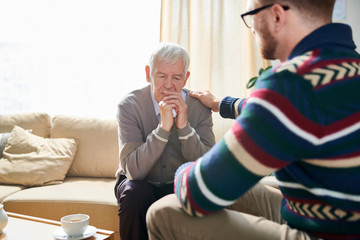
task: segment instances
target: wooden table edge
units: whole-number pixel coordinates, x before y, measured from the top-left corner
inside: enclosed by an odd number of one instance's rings
[[[58,221],[42,218],[26,215],[10,212],[6,212],[8,216],[8,217],[12,217],[37,222],[59,226],[61,226],[61,225],[60,221]],[[111,238],[109,239],[113,239],[113,235],[114,233],[113,231],[101,229],[97,228],[97,233],[107,235]]]

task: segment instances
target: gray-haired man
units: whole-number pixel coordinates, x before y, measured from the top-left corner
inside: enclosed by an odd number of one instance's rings
[[[151,56],[149,65],[145,67],[146,79],[150,84],[146,87],[134,91],[126,95],[119,103],[117,117],[119,129],[120,164],[116,175],[118,179],[115,189],[115,193],[118,200],[120,221],[119,226],[121,239],[148,239],[145,217],[148,207],[158,199],[173,192],[173,184],[175,171],[183,163],[195,160],[209,150],[215,143],[215,138],[212,129],[213,124],[210,109],[206,107],[198,100],[190,96],[189,91],[184,88],[190,74],[188,70],[190,60],[186,50],[180,46],[172,43],[162,43]]]

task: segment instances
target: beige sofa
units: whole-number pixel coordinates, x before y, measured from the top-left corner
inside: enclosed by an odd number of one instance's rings
[[[114,175],[118,167],[118,151],[117,128],[116,120],[95,119],[75,117],[60,115],[52,117],[45,113],[28,113],[25,114],[0,115],[0,133],[13,133],[14,127],[18,125],[17,132],[21,139],[17,142],[25,141],[24,146],[28,144],[31,148],[34,141],[39,141],[41,146],[35,151],[29,151],[21,146],[16,146],[15,139],[10,139],[0,160],[0,203],[4,204],[5,211],[12,212],[56,220],[60,220],[62,216],[75,213],[85,213],[91,215],[90,224],[99,228],[115,231],[115,239],[120,239],[118,229],[118,207],[114,192],[115,179]],[[33,168],[23,164],[34,164],[34,154],[39,157],[39,152],[43,151],[43,142],[54,144],[45,153],[55,154],[55,158],[49,157],[48,162],[51,166],[44,170],[44,165],[32,172],[25,170]],[[21,163],[21,156],[31,156],[31,161]],[[40,159],[38,164],[44,164],[44,160]],[[22,134],[28,139],[24,141]],[[59,143],[62,149],[58,150]],[[20,169],[17,173],[14,169]],[[65,151],[64,148],[70,144]],[[40,177],[35,178],[36,174]],[[25,134],[22,129],[26,130]]]

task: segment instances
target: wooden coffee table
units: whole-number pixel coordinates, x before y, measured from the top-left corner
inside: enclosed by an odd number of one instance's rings
[[[41,218],[33,217],[25,215],[7,212],[8,218],[8,223],[7,225],[0,234],[0,240],[16,240],[20,239],[35,240],[49,240],[54,239],[53,235],[55,231],[59,229],[60,225],[61,225],[59,221],[55,221]],[[97,229],[97,233],[91,237],[86,239],[95,240],[114,240],[114,233],[115,232],[101,229]]]

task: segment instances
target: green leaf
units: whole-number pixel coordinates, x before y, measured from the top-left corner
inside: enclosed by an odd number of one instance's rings
[[[259,77],[261,75],[264,70],[265,69],[261,68],[259,70]]]
[[[252,88],[255,84],[258,78],[258,76],[252,78],[247,82],[246,87],[248,89]],[[265,71],[271,68],[272,68],[272,66],[268,66],[268,67],[264,69],[262,68],[260,68],[258,73],[259,75],[259,76]]]

